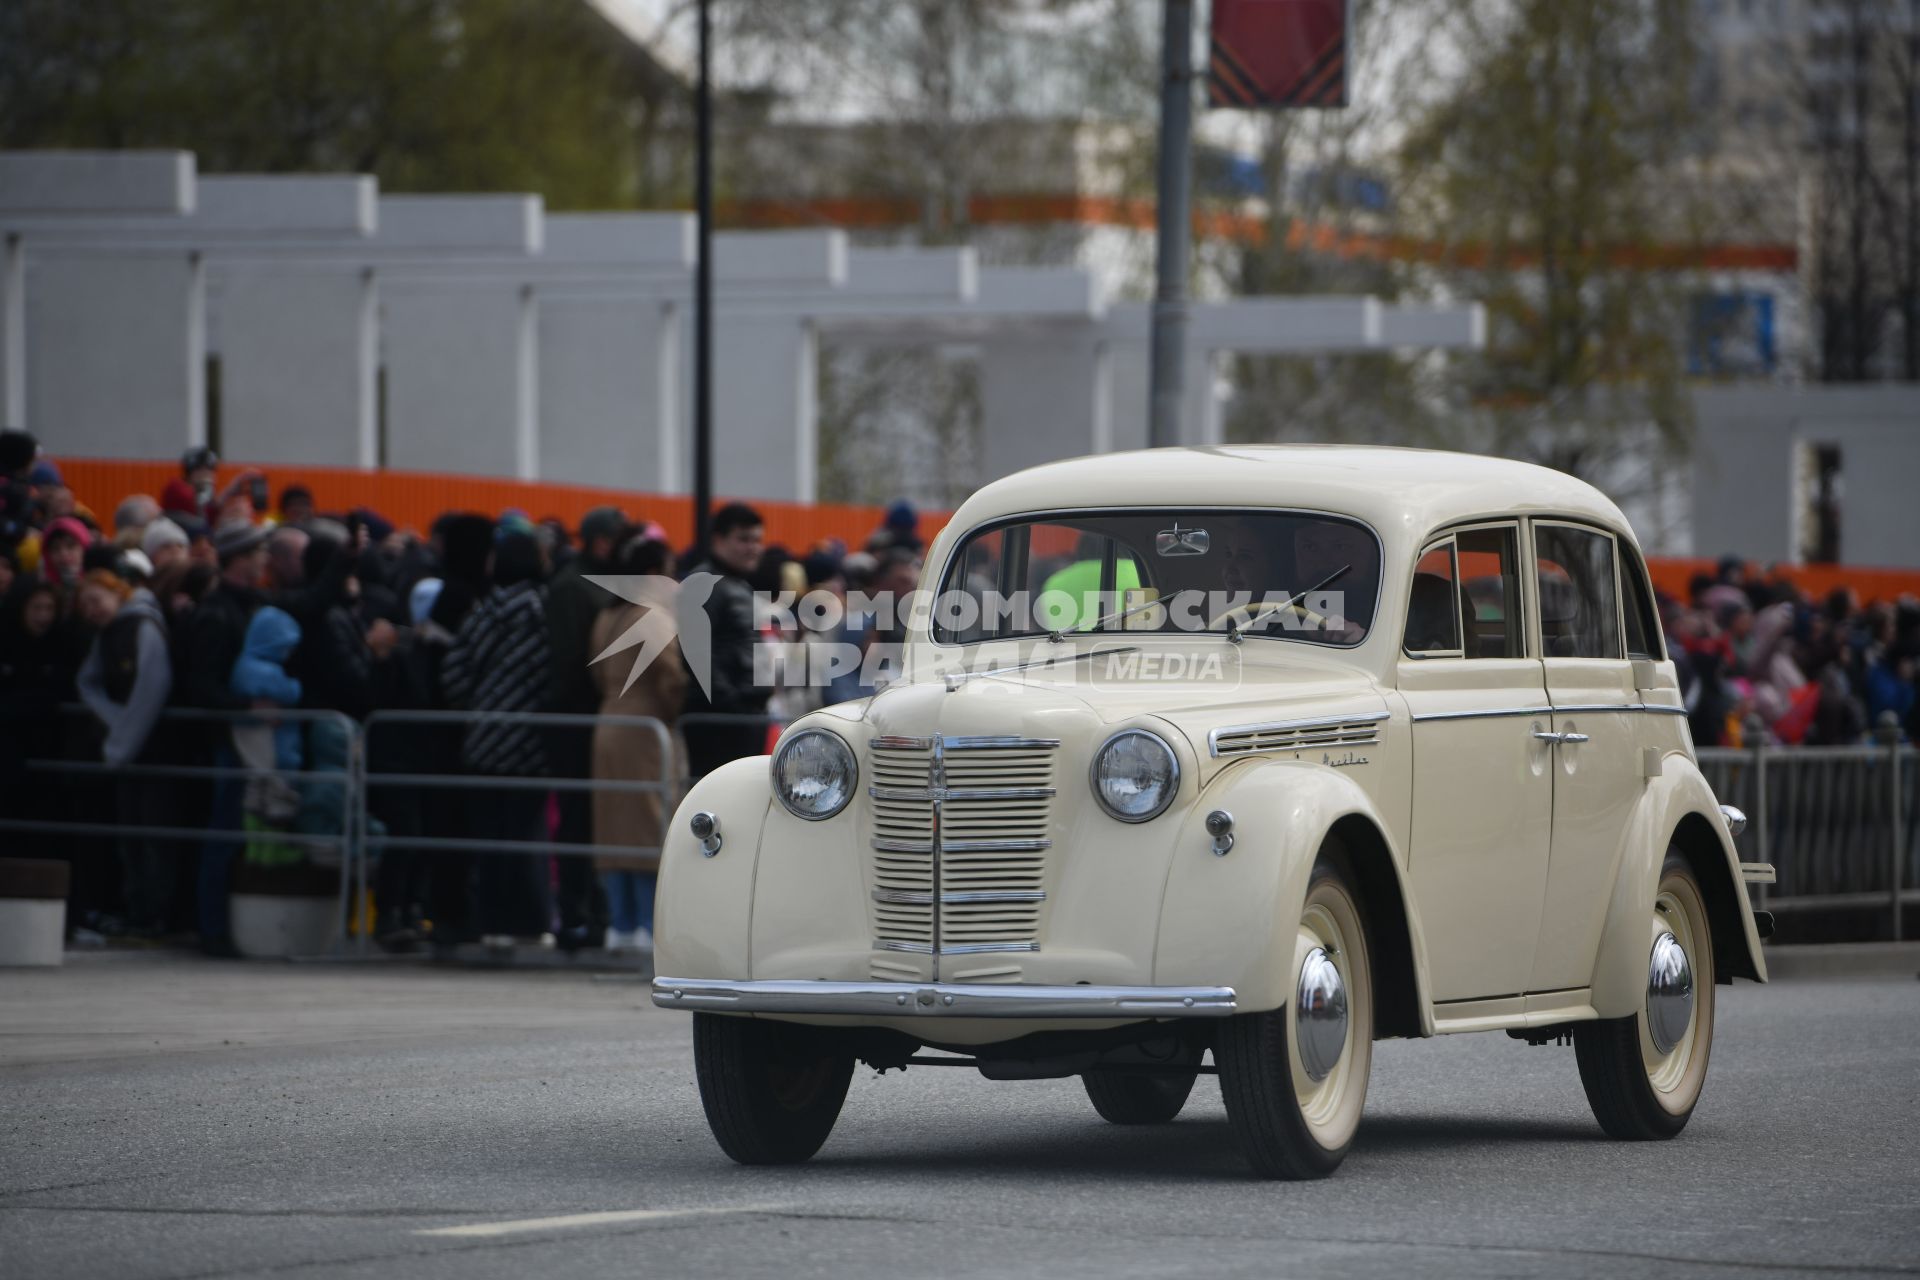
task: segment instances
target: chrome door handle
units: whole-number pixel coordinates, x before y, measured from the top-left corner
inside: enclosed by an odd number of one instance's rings
[[[1575,732],[1566,732],[1558,735],[1559,741],[1564,744],[1575,745],[1589,742],[1589,735]]]
[[[1534,730],[1531,735],[1536,740],[1556,744],[1576,745],[1590,741],[1589,735],[1572,732],[1554,732]]]

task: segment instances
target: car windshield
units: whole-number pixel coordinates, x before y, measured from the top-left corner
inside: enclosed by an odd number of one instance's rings
[[[1062,513],[987,526],[970,534],[950,561],[931,614],[934,638],[946,644],[1063,633],[1227,633],[1338,646],[1361,643],[1372,625],[1380,578],[1380,542],[1370,528],[1353,519],[1314,513],[1172,509],[1093,514]]]

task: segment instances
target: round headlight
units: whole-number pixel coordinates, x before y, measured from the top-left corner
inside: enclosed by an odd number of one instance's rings
[[[1151,732],[1135,729],[1116,734],[1101,747],[1094,760],[1091,777],[1094,794],[1103,808],[1112,816],[1124,822],[1143,822],[1160,815],[1170,804],[1178,787],[1179,773],[1177,757],[1166,741]]]
[[[836,734],[820,729],[807,729],[791,735],[780,744],[771,760],[773,790],[784,807],[799,818],[814,821],[830,818],[845,808],[853,797],[857,782],[857,764],[851,748]]]

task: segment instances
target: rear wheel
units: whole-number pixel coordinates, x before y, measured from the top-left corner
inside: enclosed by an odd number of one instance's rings
[[[1373,1020],[1371,973],[1362,916],[1350,880],[1337,859],[1323,854],[1313,873],[1297,928],[1286,1004],[1273,1011],[1232,1016],[1222,1026],[1214,1050],[1232,1134],[1255,1172],[1269,1178],[1302,1179],[1324,1177],[1338,1167],[1347,1152],[1363,1110],[1370,1069]]]
[[[1703,895],[1689,866],[1681,857],[1668,856],[1648,923],[1649,946],[1645,998],[1639,1011],[1626,1017],[1578,1024],[1573,1034],[1581,1081],[1597,1120],[1608,1135],[1623,1140],[1669,1139],[1683,1130],[1700,1096],[1712,1045],[1714,1021],[1714,978],[1712,940]]]
[[[698,1012],[694,1016],[694,1048],[697,1080],[710,1129],[722,1150],[735,1161],[749,1166],[800,1163],[815,1154],[830,1134],[844,1102],[855,1064],[852,1055],[836,1052],[827,1036],[808,1026]]]
[[[1197,1072],[1155,1073],[1115,1071],[1091,1071],[1082,1076],[1085,1089],[1097,1112],[1107,1121],[1121,1125],[1164,1124],[1174,1119],[1183,1108],[1194,1086]]]

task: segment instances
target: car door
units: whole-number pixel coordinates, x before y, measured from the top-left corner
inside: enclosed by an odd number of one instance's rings
[[[1548,700],[1552,707],[1553,809],[1551,847],[1537,953],[1529,989],[1538,993],[1588,987],[1627,825],[1645,786],[1639,739],[1640,720],[1634,666],[1626,656],[1620,605],[1620,553],[1613,533],[1570,522],[1533,520],[1535,583]]]
[[[1533,735],[1550,730],[1541,661],[1532,653],[1519,522],[1496,522],[1453,529],[1429,545],[1416,563],[1397,681],[1412,718],[1413,784],[1409,870],[1426,940],[1432,996],[1437,1003],[1523,994],[1534,962],[1540,904],[1547,874],[1552,810],[1551,746]]]

